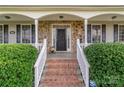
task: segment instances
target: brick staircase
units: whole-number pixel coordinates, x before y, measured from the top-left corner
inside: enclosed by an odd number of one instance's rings
[[[81,74],[78,63],[76,59],[48,59],[45,65],[45,66],[43,74],[41,78],[40,85],[38,86],[43,87],[83,87],[84,85]]]

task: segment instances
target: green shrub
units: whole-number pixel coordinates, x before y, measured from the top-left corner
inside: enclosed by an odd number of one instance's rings
[[[100,44],[95,44],[91,45],[86,48],[85,49],[85,53],[87,57],[88,61],[90,64],[90,79],[95,81],[97,85],[101,87],[102,86],[107,87],[105,86],[116,87],[120,87],[124,86],[124,44],[118,43],[102,43]]]
[[[37,57],[37,52],[36,48],[32,47],[34,46],[23,44],[1,44],[0,47],[0,86],[3,87],[28,87],[33,86],[34,79],[33,68],[35,62]]]

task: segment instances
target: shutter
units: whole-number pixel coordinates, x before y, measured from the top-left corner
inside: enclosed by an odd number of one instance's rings
[[[102,42],[106,42],[106,24],[102,24]]]
[[[8,43],[8,25],[4,25],[4,43]]]
[[[91,43],[91,24],[88,24],[87,29],[87,42],[90,43]]]
[[[31,42],[34,43],[35,43],[35,26],[36,25],[32,24],[31,31],[31,38],[32,38]]]
[[[118,40],[118,24],[114,24],[114,42],[117,42]]]
[[[3,25],[0,25],[0,43],[3,43]]]
[[[16,25],[16,41],[17,43],[21,43],[21,25]]]

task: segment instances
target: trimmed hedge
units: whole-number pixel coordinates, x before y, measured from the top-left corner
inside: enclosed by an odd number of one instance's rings
[[[36,48],[32,47],[34,46],[23,44],[1,44],[0,47],[0,86],[3,87],[29,87],[33,86],[34,78],[33,67],[37,57],[37,52]]]
[[[118,43],[100,43],[98,44],[99,43],[95,44],[89,46],[84,49],[86,50],[84,50],[91,67],[90,68],[90,79],[96,82],[97,86],[102,87],[120,87],[124,86],[124,44]]]

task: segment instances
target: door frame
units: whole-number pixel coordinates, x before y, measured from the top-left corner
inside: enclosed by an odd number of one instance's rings
[[[70,52],[71,50],[71,24],[60,24],[54,23],[56,24],[51,24],[52,34],[52,40],[51,38],[52,42],[52,47],[53,45],[56,51],[56,37],[57,37],[56,34],[57,36],[56,32],[57,34],[57,30],[58,28],[59,30],[59,26],[63,26],[62,28],[63,29],[65,29],[66,33],[66,51],[57,51],[58,52]],[[58,27],[54,27],[54,26],[58,26]],[[67,27],[63,27],[65,26],[67,26]],[[68,39],[69,39],[69,40],[68,41]]]

